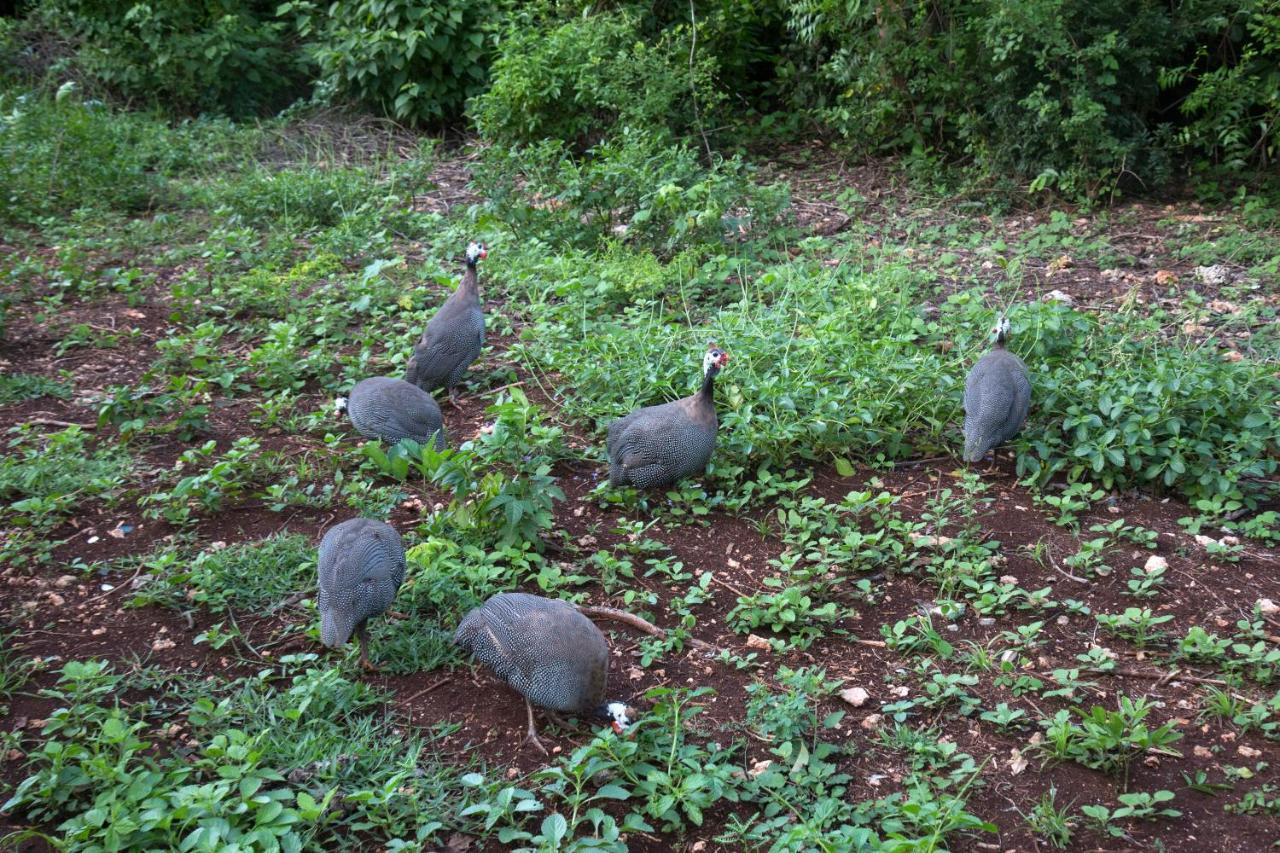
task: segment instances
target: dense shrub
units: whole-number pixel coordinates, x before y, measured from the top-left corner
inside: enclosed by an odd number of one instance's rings
[[[677,33],[660,34],[652,43],[642,37],[640,15],[620,11],[530,25],[527,21],[508,29],[494,63],[492,88],[475,101],[471,111],[482,133],[499,144],[532,143],[548,138],[564,141],[581,150],[598,142],[616,126],[642,127],[650,134],[687,131],[695,124],[694,97],[700,97],[699,108],[709,114],[723,98],[714,85],[715,63],[705,51],[690,67],[689,48]]]
[[[1277,45],[1275,17],[1253,0],[1210,0],[1174,7],[1149,0],[1077,4],[1066,0],[905,2],[889,6],[821,0],[791,2],[791,31],[816,53],[815,70],[826,86],[796,89],[823,99],[816,112],[831,129],[868,148],[910,149],[922,154],[963,155],[990,172],[1007,172],[1033,179],[1032,187],[1056,186],[1073,195],[1096,195],[1122,184],[1152,187],[1169,177],[1169,155],[1177,150],[1168,124],[1178,113],[1169,106],[1186,94],[1181,109],[1195,120],[1186,133],[1175,136],[1191,150],[1233,152],[1239,162],[1266,163],[1275,144]]]
[[[85,207],[129,211],[148,207],[161,187],[161,181],[151,170],[160,141],[160,126],[140,115],[115,115],[101,105],[81,103],[72,93],[58,100],[0,95],[0,221],[34,222],[41,217]]]
[[[324,11],[308,1],[286,4],[280,9],[301,14],[299,30],[314,39],[311,50],[319,65],[322,92],[355,99],[407,123],[420,124],[450,122],[459,116],[466,99],[482,91],[487,75],[487,25],[496,12],[493,3],[446,0],[425,3],[412,0],[335,0]]]
[[[131,0],[52,0],[39,6],[37,12],[49,25],[79,43],[78,64],[87,74],[124,98],[162,107],[179,113],[220,112],[236,116],[252,115],[281,108],[304,91],[310,73],[305,56],[297,50],[290,22],[277,16],[275,0],[175,0],[156,4]]]
[[[712,244],[753,235],[776,223],[788,201],[783,186],[760,187],[751,180],[752,172],[740,158],[717,159],[710,167],[703,165],[698,150],[684,143],[673,143],[636,128],[627,127],[577,158],[560,142],[547,141],[537,146],[487,149],[485,161],[477,171],[477,181],[495,214],[519,233],[556,243],[590,246],[615,237],[629,243],[653,249],[666,258],[691,245]]]

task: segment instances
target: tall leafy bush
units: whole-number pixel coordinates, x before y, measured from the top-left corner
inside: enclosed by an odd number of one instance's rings
[[[134,0],[52,0],[37,7],[37,15],[79,44],[78,64],[88,75],[125,98],[182,113],[217,112],[243,117],[279,109],[304,91],[310,75],[306,58],[296,47],[296,36],[289,21],[277,16],[275,0],[167,0],[163,2],[138,2]]]
[[[429,3],[412,0],[335,0],[325,10],[310,2],[286,3],[281,12],[298,14],[302,33],[313,39],[312,54],[319,64],[319,81],[322,93],[355,99],[408,124],[444,123],[460,115],[465,100],[483,90],[487,77],[487,27],[497,11],[492,3],[463,0],[435,0]]]

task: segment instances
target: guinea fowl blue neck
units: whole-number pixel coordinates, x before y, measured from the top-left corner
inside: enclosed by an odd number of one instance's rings
[[[718,364],[713,364],[705,371],[704,380],[699,391],[699,398],[709,402],[714,402],[714,381],[721,368]]]

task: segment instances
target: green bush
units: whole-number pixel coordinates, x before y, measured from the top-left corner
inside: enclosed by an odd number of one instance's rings
[[[1220,18],[1217,29],[1227,31],[1214,50],[1202,44],[1192,63],[1163,70],[1161,86],[1175,92],[1192,82],[1193,86],[1178,108],[1189,121],[1177,137],[1182,146],[1239,171],[1253,164],[1274,164],[1280,150],[1280,10],[1251,9],[1243,3],[1238,15]]]
[[[640,16],[624,11],[574,17],[564,22],[513,25],[505,34],[493,65],[493,86],[473,103],[471,111],[482,134],[503,146],[555,138],[581,151],[599,142],[616,125],[642,127],[651,135],[669,129],[682,132],[694,126],[693,96],[700,97],[700,109],[709,113],[723,98],[713,85],[714,61],[705,51],[690,68],[688,46],[676,35],[661,35],[652,44],[642,36]]]
[[[490,147],[475,177],[494,214],[524,237],[534,236],[553,243],[593,246],[611,238],[656,251],[667,258],[692,245],[713,244],[759,234],[778,220],[788,201],[785,186],[760,187],[751,181],[752,170],[739,158],[717,159],[711,167],[703,166],[696,148],[666,140],[638,128],[626,127],[578,158],[562,144],[551,140],[529,147]]]
[[[172,0],[160,4],[128,0],[53,0],[40,6],[37,13],[54,30],[72,38],[79,46],[76,57],[80,70],[125,98],[183,113],[218,112],[244,117],[278,109],[303,93],[310,73],[305,55],[296,49],[292,24],[277,15],[275,0]]]
[[[139,115],[114,114],[100,105],[83,104],[71,95],[53,101],[29,95],[18,96],[0,94],[0,215],[0,219],[32,224],[47,215],[64,214],[83,207],[108,210],[137,211],[152,205],[163,185],[161,179],[150,170],[155,158],[150,154],[159,144],[161,127]]]
[[[301,32],[314,38],[311,50],[320,68],[319,81],[324,93],[353,98],[409,124],[436,124],[448,122],[460,113],[466,100],[482,91],[487,77],[487,23],[497,12],[493,3],[456,0],[423,3],[410,0],[334,0],[323,13],[310,2],[286,3],[280,10],[301,14]]]
[[[1032,189],[1054,185],[1072,196],[1100,195],[1122,185],[1151,188],[1170,177],[1170,155],[1177,152],[1168,132],[1183,94],[1182,111],[1196,119],[1180,139],[1194,150],[1233,152],[1239,161],[1266,162],[1274,150],[1276,104],[1277,45],[1275,15],[1262,13],[1256,0],[1214,0],[1182,6],[1121,0],[1082,4],[1066,0],[905,2],[892,7],[823,0],[790,2],[790,29],[816,59],[808,59],[824,86],[796,89],[794,94],[818,96],[817,115],[832,129],[867,149],[907,149],[924,156],[963,156],[990,174],[1012,173],[1032,180]]]

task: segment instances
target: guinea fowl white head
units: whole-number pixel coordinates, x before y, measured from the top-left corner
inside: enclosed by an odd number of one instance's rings
[[[714,367],[721,370],[729,362],[729,354],[716,346],[715,342],[711,342],[705,355],[703,361],[703,371],[704,377]]]

